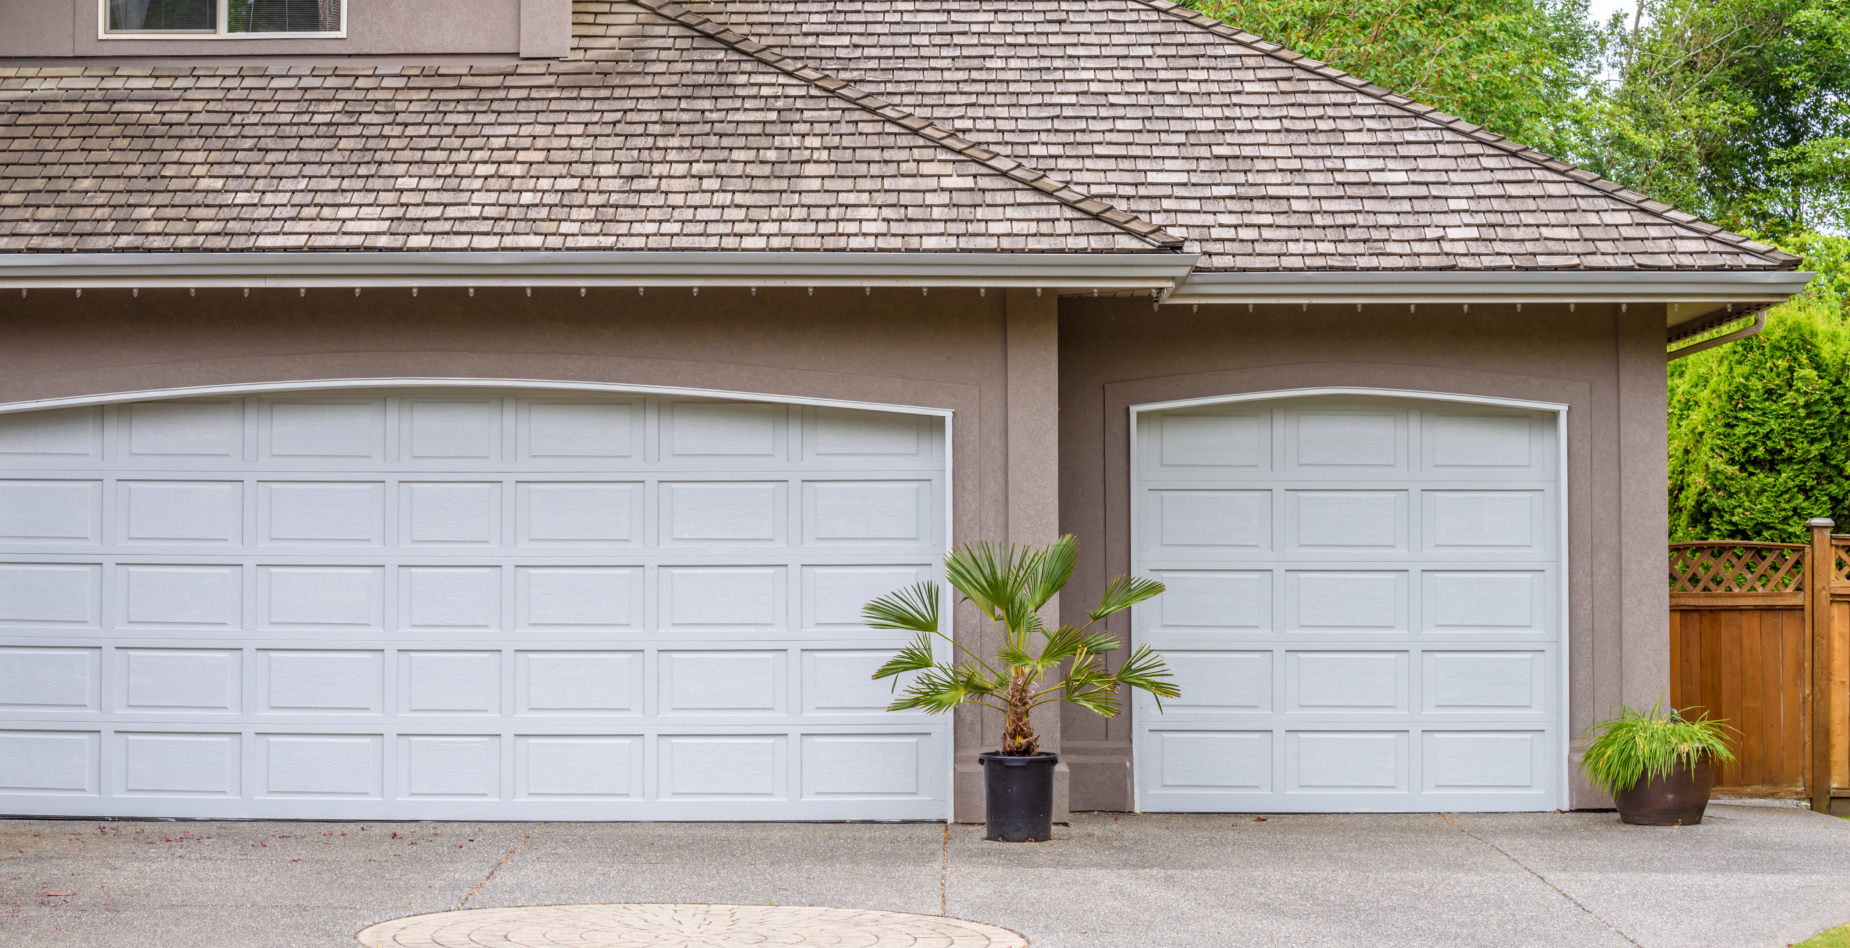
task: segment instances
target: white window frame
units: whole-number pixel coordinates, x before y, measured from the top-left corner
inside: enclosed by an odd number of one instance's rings
[[[215,30],[209,31],[113,31],[108,28],[108,0],[97,0],[98,40],[193,40],[197,41],[272,39],[343,39],[347,37],[348,8],[353,0],[342,0],[339,30],[330,32],[228,32],[229,0],[216,0]]]

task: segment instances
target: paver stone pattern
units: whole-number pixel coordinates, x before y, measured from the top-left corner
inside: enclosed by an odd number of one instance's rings
[[[592,904],[521,907],[458,911],[408,917],[377,924],[359,933],[358,941],[367,948],[474,948],[485,945],[530,948],[761,948],[765,946],[805,946],[809,948],[1026,948],[1026,939],[1005,929],[951,918],[901,913],[808,907],[681,904]]]

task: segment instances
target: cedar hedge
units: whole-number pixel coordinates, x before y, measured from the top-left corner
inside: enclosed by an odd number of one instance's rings
[[[1769,311],[1766,329],[1757,336],[1670,363],[1668,372],[1670,541],[1729,539],[1805,543],[1805,520],[1828,516],[1850,531],[1850,328],[1844,305],[1850,293],[1850,237],[1807,235],[1782,243],[1807,258],[1804,267],[1820,273],[1802,297]]]

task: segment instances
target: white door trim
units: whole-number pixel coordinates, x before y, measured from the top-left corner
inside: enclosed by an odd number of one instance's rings
[[[1455,393],[1361,387],[1314,387],[1260,391],[1129,405],[1128,446],[1131,467],[1129,533],[1132,575],[1139,573],[1140,506],[1136,500],[1138,480],[1138,422],[1140,413],[1264,400],[1334,395],[1399,398],[1414,400],[1443,401],[1550,412],[1556,414],[1557,479],[1560,500],[1557,506],[1559,577],[1559,638],[1558,687],[1560,743],[1557,753],[1558,772],[1556,810],[1571,808],[1572,759],[1570,654],[1571,638],[1568,449],[1568,404]],[[1143,785],[1133,765],[1133,812],[1143,812]]]
[[[932,407],[725,390],[575,381],[507,378],[392,377],[373,377],[227,384],[109,393],[0,403],[0,413],[5,413],[162,399],[357,388],[480,387],[522,388],[693,397],[706,397],[930,415],[951,419],[953,410]]]
[[[1355,387],[1316,387],[1274,390],[1139,404],[1128,407],[1134,420],[1137,413],[1251,401],[1334,395],[1340,396],[1393,397],[1424,400],[1449,401],[1482,405],[1564,413],[1568,410],[1567,404],[1428,391]]]

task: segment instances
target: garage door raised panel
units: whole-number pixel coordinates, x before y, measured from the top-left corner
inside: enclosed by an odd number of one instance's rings
[[[1134,568],[1167,584],[1167,592],[1134,611],[1134,637],[1167,656],[1183,695],[1158,708],[1139,695],[1134,725],[1138,800],[1144,810],[1245,811],[1545,810],[1557,804],[1561,750],[1557,700],[1560,632],[1557,456],[1554,413],[1388,397],[1327,396],[1141,411],[1135,417]]]
[[[921,714],[887,714],[890,689],[868,679],[905,636],[866,628],[858,610],[868,599],[937,574],[947,539],[945,422],[937,416],[731,399],[462,387],[193,397],[0,416],[0,812],[43,815],[412,819],[888,819],[948,817],[950,724]]]

